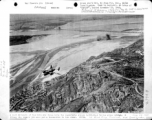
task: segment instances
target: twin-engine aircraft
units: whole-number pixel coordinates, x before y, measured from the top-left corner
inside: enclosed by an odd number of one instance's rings
[[[43,74],[44,76],[49,75],[58,74],[61,75],[57,72],[60,70],[60,66],[58,69],[53,68],[51,64],[50,69],[46,70],[43,71]]]

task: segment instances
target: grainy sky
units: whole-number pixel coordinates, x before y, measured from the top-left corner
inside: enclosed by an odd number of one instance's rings
[[[63,21],[75,20],[73,21],[82,20],[97,19],[117,19],[127,17],[125,18],[135,17],[133,18],[140,17],[144,17],[141,15],[70,15],[60,14],[56,15],[50,14],[11,14],[10,17],[10,21],[23,20],[40,20],[45,19],[54,20],[52,21],[57,20]]]

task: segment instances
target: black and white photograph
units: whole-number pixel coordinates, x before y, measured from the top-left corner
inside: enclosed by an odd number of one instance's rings
[[[10,65],[9,72],[10,76],[9,80],[10,86],[9,111],[12,112],[84,112],[113,113],[144,113],[144,31],[144,15],[126,14],[10,14],[10,28],[9,45]]]

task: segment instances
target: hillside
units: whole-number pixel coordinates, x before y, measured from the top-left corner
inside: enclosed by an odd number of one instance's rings
[[[10,107],[10,111],[28,111],[26,112],[35,111],[62,112],[106,112],[110,113],[117,112],[121,113],[136,112],[142,112],[143,108],[143,101],[144,79],[144,60],[143,39],[140,39],[131,45],[125,48],[116,49],[111,52],[104,53],[98,56],[94,56],[87,60],[87,61],[72,69],[66,74],[52,79],[43,83],[40,81],[34,81],[33,84],[17,92],[10,100],[11,105]]]

